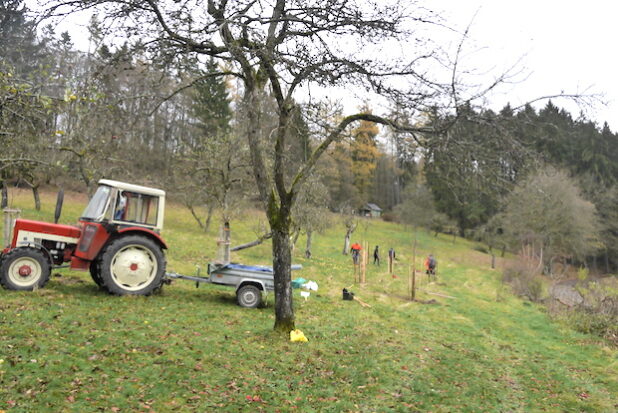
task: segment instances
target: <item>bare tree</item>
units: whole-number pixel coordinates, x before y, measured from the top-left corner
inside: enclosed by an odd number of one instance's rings
[[[55,0],[47,2],[49,14],[58,16],[78,9],[96,8],[114,30],[125,29],[133,35],[139,34],[139,45],[155,54],[170,51],[174,54],[209,56],[227,63],[231,70],[221,74],[236,76],[242,82],[242,108],[246,122],[244,135],[248,143],[255,182],[272,231],[273,264],[275,271],[275,330],[287,332],[294,327],[291,282],[291,253],[292,209],[316,163],[332,143],[338,141],[347,129],[360,121],[376,122],[410,133],[419,140],[419,133],[433,133],[431,129],[421,126],[401,126],[382,116],[365,113],[352,113],[341,117],[334,123],[322,124],[323,138],[307,159],[299,164],[295,174],[287,180],[284,166],[291,121],[299,96],[310,87],[346,87],[357,90],[366,97],[368,93],[379,95],[414,113],[457,107],[459,103],[482,96],[483,90],[475,89],[467,99],[458,88],[457,62],[459,53],[451,60],[429,41],[426,29],[443,27],[439,18],[413,1],[353,2],[346,0],[273,0],[269,2],[252,0],[220,1],[177,0],[173,2],[145,0]],[[274,95],[276,127],[265,134],[263,126],[267,116],[261,104],[267,94]],[[402,50],[400,55],[387,60],[381,50]],[[444,79],[431,74],[444,74],[446,68],[451,71]],[[489,87],[499,84],[503,77],[499,77]]]
[[[568,259],[573,258],[582,260],[587,256],[603,248],[599,233],[600,226],[594,205],[581,197],[579,189],[574,182],[566,173],[548,167],[533,174],[517,186],[505,201],[505,212],[500,219],[507,238],[520,247],[522,255],[530,259],[536,259],[541,269],[544,265],[551,275],[556,262],[566,267]]]
[[[221,214],[222,222],[230,222],[242,209],[248,192],[248,183],[251,179],[250,168],[246,146],[234,130],[224,134],[216,135],[202,140],[200,145],[187,147],[184,151],[178,151],[174,157],[174,166],[169,185],[173,188],[171,192],[180,198],[203,230],[208,232],[215,207]],[[200,216],[196,206],[206,205],[206,217]]]
[[[313,176],[308,181],[306,185],[306,190],[301,193],[295,204],[293,209],[294,235],[293,243],[295,243],[300,233],[304,232],[306,236],[306,241],[304,254],[306,258],[311,258],[312,254],[312,245],[314,233],[319,233],[328,227],[329,223],[328,211],[327,207],[328,201],[328,190],[317,177]]]
[[[343,220],[346,230],[344,240],[344,244],[342,254],[345,255],[349,254],[351,236],[356,229],[359,222],[359,218],[356,214],[352,207],[345,207],[342,212]]]
[[[0,162],[0,187],[5,188],[5,180],[9,178],[21,178],[34,175],[44,168],[49,167],[50,160],[42,140],[49,132],[49,114],[54,104],[49,98],[43,98],[38,94],[36,89],[39,85],[32,84],[14,75],[11,67],[0,63],[0,145],[1,149]]]

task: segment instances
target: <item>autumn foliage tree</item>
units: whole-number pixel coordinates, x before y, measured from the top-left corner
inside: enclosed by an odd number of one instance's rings
[[[354,177],[354,184],[359,194],[360,199],[364,202],[368,202],[372,193],[374,171],[376,170],[377,165],[380,154],[376,139],[379,132],[378,126],[373,122],[361,120],[358,125],[352,132],[352,138],[350,146],[351,154],[351,163],[352,173]],[[366,108],[365,112],[370,113]]]

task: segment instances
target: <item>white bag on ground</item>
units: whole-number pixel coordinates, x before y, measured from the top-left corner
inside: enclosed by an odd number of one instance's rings
[[[318,284],[314,281],[310,281],[304,284],[303,283],[303,288],[304,288],[311,291],[318,291]]]

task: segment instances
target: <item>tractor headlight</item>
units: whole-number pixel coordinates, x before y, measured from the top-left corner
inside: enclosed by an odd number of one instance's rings
[[[79,246],[79,251],[84,252],[88,251],[89,248],[92,242],[97,231],[97,227],[98,226],[89,224],[85,226],[83,236]]]

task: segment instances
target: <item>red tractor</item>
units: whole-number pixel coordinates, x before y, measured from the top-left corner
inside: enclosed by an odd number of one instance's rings
[[[109,180],[100,180],[98,188],[79,220],[79,225],[72,226],[20,219],[15,220],[11,244],[0,254],[0,284],[11,290],[32,290],[44,287],[49,279],[52,268],[61,266],[65,263],[70,263],[69,267],[74,270],[89,271],[96,284],[113,294],[148,295],[161,286],[164,279],[166,262],[163,250],[168,248],[160,235],[164,222],[165,192],[161,190]],[[63,200],[59,197],[56,212],[56,222],[59,216]]]

